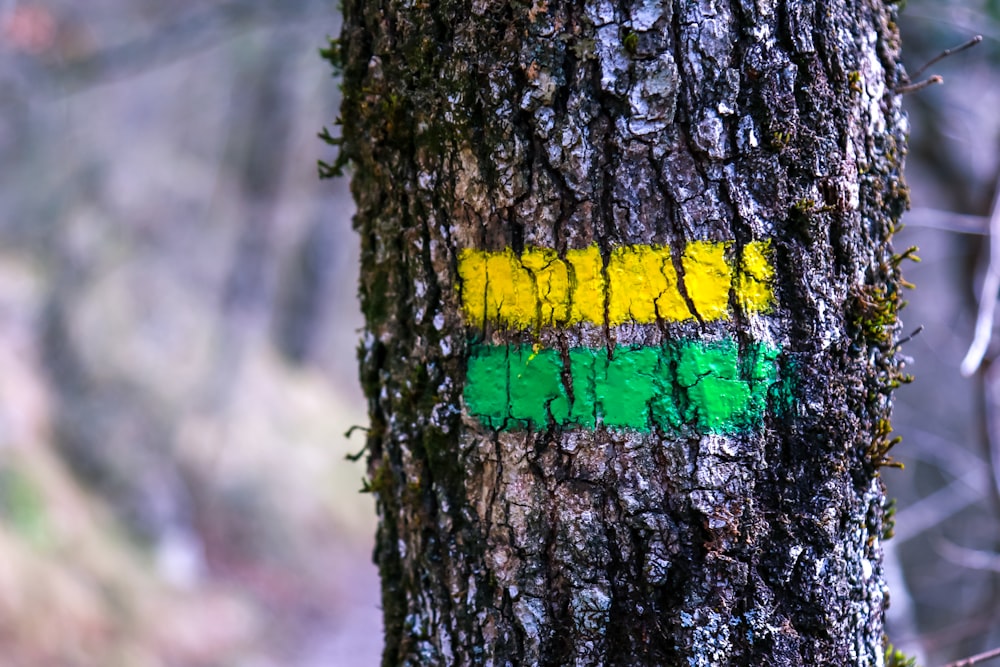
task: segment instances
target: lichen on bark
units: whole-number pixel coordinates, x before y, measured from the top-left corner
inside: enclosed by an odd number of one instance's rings
[[[880,665],[884,596],[880,554],[882,489],[877,474],[893,383],[900,377],[896,340],[899,274],[889,240],[907,200],[901,177],[905,124],[894,89],[902,78],[892,7],[876,0],[546,0],[491,2],[484,0],[346,0],[339,56],[344,65],[343,151],[350,163],[362,253],[361,301],[368,326],[358,355],[371,418],[369,465],[380,516],[376,554],[382,577],[386,641],[383,665]],[[678,396],[678,425],[625,428],[601,420],[558,423],[549,404],[512,429],[475,417],[465,401],[470,360],[484,346],[541,355],[560,376],[570,410],[574,350],[598,351],[610,361],[624,350],[654,348],[677,379],[677,359],[666,352],[685,340],[732,347],[743,360],[759,345],[773,350],[782,379],[767,384],[765,416],[741,429],[698,428],[697,411],[684,411],[687,392],[703,378],[695,372]],[[513,322],[471,317],[463,306],[462,252],[479,251],[531,263],[538,254],[574,270],[572,258],[596,246],[605,280],[622,247],[659,248],[662,275],[676,275],[677,299],[696,315],[699,296],[684,251],[702,242],[720,244],[734,280],[725,317],[614,317],[606,295],[603,318]],[[774,302],[759,313],[737,296],[743,280],[767,280]],[[746,250],[767,243],[767,278],[749,265]],[[740,360],[720,382],[750,382],[751,364]]]

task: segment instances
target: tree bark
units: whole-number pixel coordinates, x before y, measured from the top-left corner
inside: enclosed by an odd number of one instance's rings
[[[900,275],[889,241],[907,201],[901,174],[906,125],[894,89],[903,79],[893,7],[877,0],[345,0],[343,37],[329,55],[343,62],[343,158],[350,161],[362,252],[361,302],[368,326],[358,354],[370,411],[369,473],[380,516],[375,557],[382,574],[386,665],[881,665],[885,595],[881,561],[883,491],[877,469],[888,463],[890,392],[904,378],[897,345]]]

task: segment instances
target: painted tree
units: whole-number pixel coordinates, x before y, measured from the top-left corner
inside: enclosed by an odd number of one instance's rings
[[[895,90],[903,80],[893,7],[878,0],[414,0],[345,0],[343,33],[326,54],[343,66],[342,164],[350,163],[362,252],[361,302],[368,326],[358,355],[370,410],[369,473],[380,517],[375,558],[381,571],[386,642],[383,665],[876,665],[882,662],[882,613],[887,601],[880,559],[884,496],[877,470],[888,462],[890,391],[903,379],[895,341],[901,279],[889,240],[907,203],[901,172],[906,127]]]

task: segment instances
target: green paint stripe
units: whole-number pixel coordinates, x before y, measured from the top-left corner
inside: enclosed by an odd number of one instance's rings
[[[550,427],[594,429],[600,424],[610,428],[648,431],[655,427],[670,431],[693,430],[699,432],[730,433],[759,426],[768,407],[769,392],[786,396],[788,392],[770,392],[780,379],[777,361],[778,349],[758,343],[741,352],[734,340],[673,342],[660,347],[618,347],[609,355],[606,349],[573,348],[564,356],[558,350],[520,346],[478,346],[470,356],[464,397],[468,412],[488,427],[499,430],[542,429]]]

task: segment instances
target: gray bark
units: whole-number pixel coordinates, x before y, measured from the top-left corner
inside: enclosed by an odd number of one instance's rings
[[[382,575],[386,665],[880,665],[886,594],[881,566],[882,490],[877,468],[887,463],[890,392],[903,378],[895,344],[900,276],[889,240],[907,200],[901,172],[906,127],[894,89],[902,80],[893,7],[876,0],[509,0],[344,0],[345,22],[338,53],[344,64],[343,156],[350,161],[362,253],[361,301],[368,326],[358,355],[370,410],[369,469],[380,518],[375,556]],[[782,375],[794,378],[790,410],[771,409],[759,427],[729,435],[570,428],[492,430],[469,416],[462,392],[474,344],[607,348],[719,336],[777,344]],[[561,253],[598,243],[606,260],[613,247],[653,243],[677,249],[704,239],[772,242],[776,305],[770,316],[703,322],[545,327],[536,332],[471,325],[462,319],[457,268],[459,250],[546,247]]]

